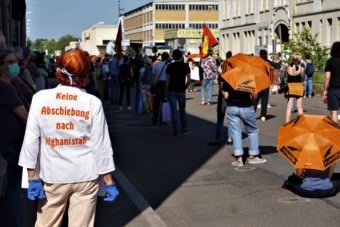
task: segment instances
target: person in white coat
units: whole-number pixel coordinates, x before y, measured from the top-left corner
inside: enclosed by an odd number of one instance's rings
[[[56,76],[60,83],[56,88],[39,91],[33,98],[28,118],[24,140],[19,159],[19,165],[28,169],[28,178],[29,182],[27,195],[30,200],[39,199],[37,218],[35,226],[60,226],[65,209],[69,202],[68,215],[69,221],[68,225],[75,227],[93,226],[100,178],[104,180],[106,191],[105,201],[114,201],[119,193],[115,185],[112,175],[115,168],[111,143],[101,101],[96,97],[86,93],[81,87],[88,85],[89,63],[84,51],[77,49],[66,51],[58,59]]]

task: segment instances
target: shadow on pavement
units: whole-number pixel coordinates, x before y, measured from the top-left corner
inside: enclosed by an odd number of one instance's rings
[[[206,162],[213,156],[222,149],[227,150],[226,146],[208,146],[208,143],[215,137],[215,124],[192,115],[188,115],[188,120],[189,130],[193,133],[183,136],[173,136],[171,124],[160,127],[151,127],[151,115],[139,115],[131,111],[120,111],[111,106],[105,106],[105,109],[112,137],[112,142],[116,148],[115,162],[119,169],[147,201],[153,209],[156,209],[190,177],[194,173]],[[98,204],[96,220],[97,226],[123,226],[129,222],[137,216],[139,212],[132,202],[124,193],[116,204],[110,205]],[[264,146],[259,149],[265,154],[269,154],[275,152],[275,147]]]

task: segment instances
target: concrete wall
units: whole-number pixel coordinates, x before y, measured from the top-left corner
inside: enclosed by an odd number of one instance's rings
[[[111,40],[111,41],[115,40],[117,33],[117,29],[118,29],[116,25],[105,25],[101,23],[99,23],[94,25],[90,28],[82,32],[81,44],[81,48],[89,52],[90,55],[97,55],[101,54],[101,51],[105,50],[106,44],[107,42]]]
[[[312,34],[318,34],[318,41],[329,48],[333,42],[340,40],[340,1],[336,0],[256,0],[220,0],[220,53],[222,57],[226,51],[230,50],[234,52],[256,53],[259,47],[265,48],[270,52],[274,51],[279,52],[282,48],[281,41],[276,32],[278,27],[283,26],[288,29],[288,37],[292,37],[292,34],[303,31],[303,27],[311,28]]]

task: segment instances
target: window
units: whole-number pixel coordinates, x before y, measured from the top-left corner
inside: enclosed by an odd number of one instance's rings
[[[296,23],[295,26],[297,34],[298,33],[300,32],[300,27],[299,23]]]
[[[337,25],[336,26],[338,27],[334,28],[339,31],[340,27],[340,17],[338,17],[337,20]],[[340,32],[337,32],[336,35],[335,40],[339,40],[340,38]]]
[[[311,21],[306,22],[308,23],[308,27],[309,27],[311,31],[312,27],[312,21]]]
[[[333,32],[332,29],[333,28],[332,25],[332,20],[333,19],[329,18],[327,20],[326,36],[326,44],[331,45],[331,41],[332,37],[331,37]]]

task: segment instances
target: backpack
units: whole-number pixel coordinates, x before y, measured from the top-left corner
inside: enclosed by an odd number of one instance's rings
[[[150,70],[145,67],[147,66],[143,67],[144,68],[143,77],[143,84],[151,85],[152,79],[152,72],[150,72]]]
[[[306,66],[305,73],[308,77],[312,77],[314,72],[314,66],[311,62],[307,62]]]

